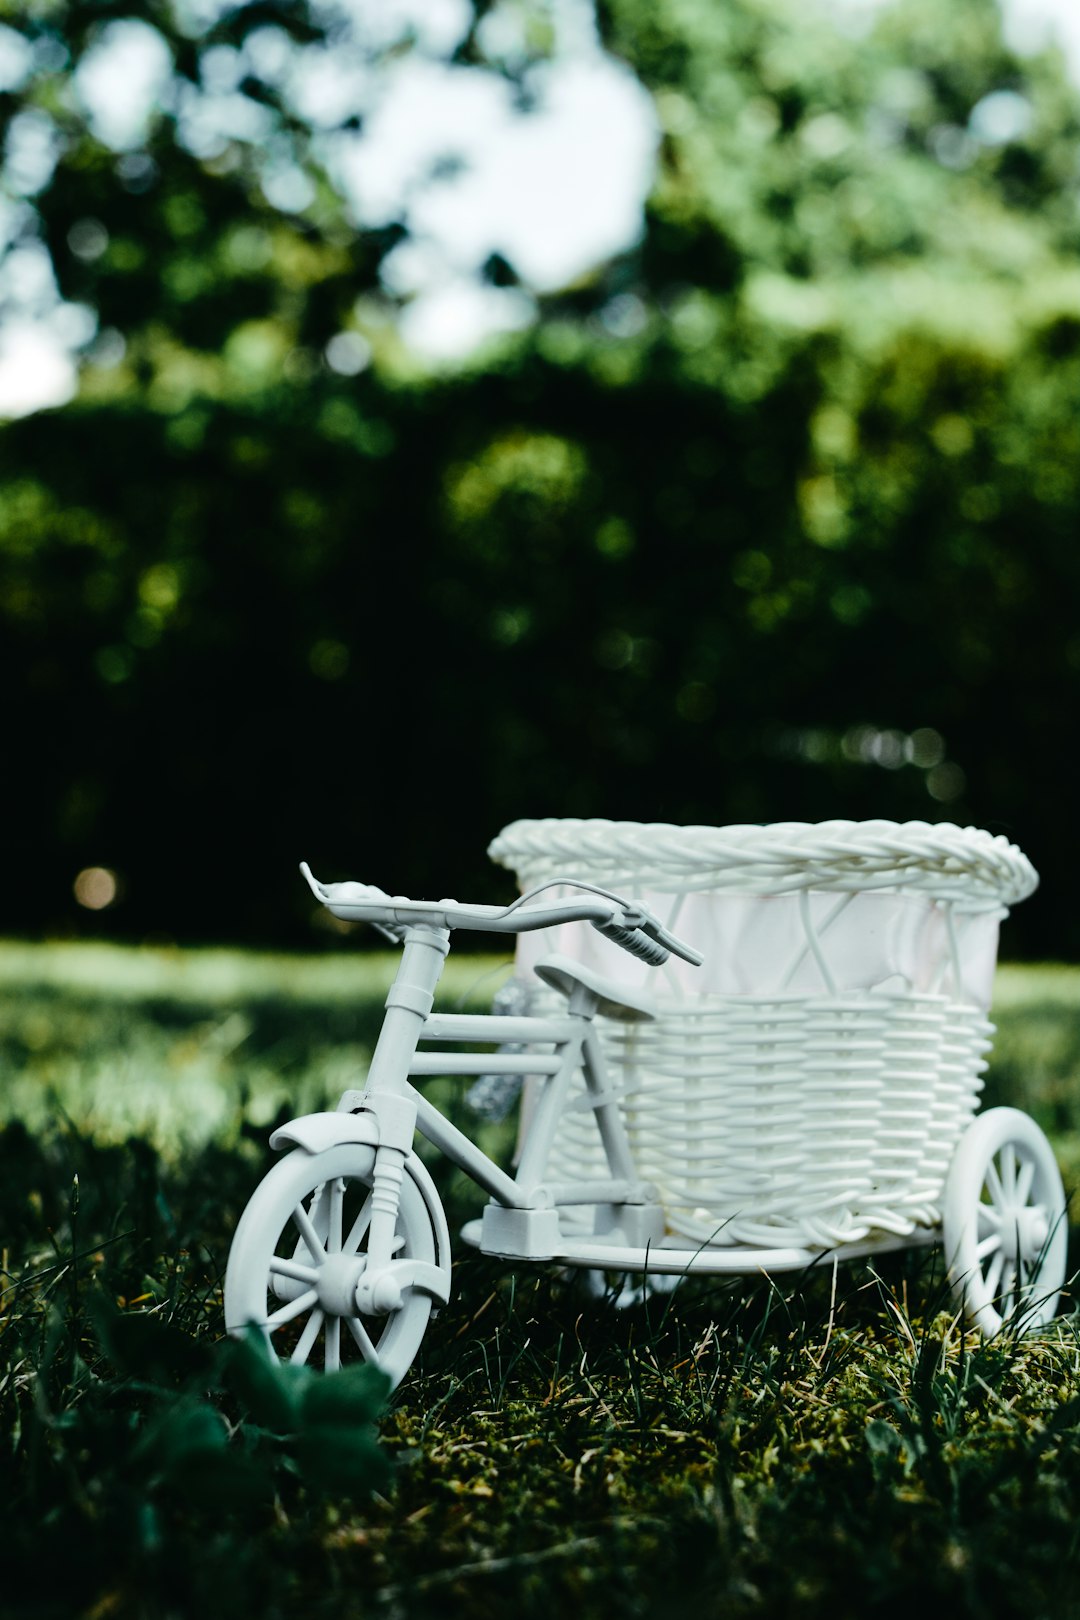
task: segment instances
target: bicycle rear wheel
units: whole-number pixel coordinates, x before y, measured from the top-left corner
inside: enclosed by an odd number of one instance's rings
[[[943,1203],[943,1235],[950,1280],[969,1317],[986,1337],[994,1337],[1006,1324],[1018,1330],[1047,1323],[1054,1316],[1065,1275],[1067,1256],[1066,1202],[1061,1178],[1050,1143],[1031,1117],[1018,1110],[1001,1106],[976,1117],[960,1141],[946,1179]]]

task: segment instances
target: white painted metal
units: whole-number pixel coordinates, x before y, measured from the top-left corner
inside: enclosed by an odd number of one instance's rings
[[[990,1109],[973,1121],[953,1158],[945,1185],[943,1238],[950,1277],[970,1317],[985,1335],[992,1338],[1007,1323],[1019,1328],[1043,1324],[1054,1317],[1064,1280],[1067,1260],[1066,1202],[1061,1178],[1051,1147],[1031,1117],[1011,1107]]]
[[[654,970],[701,961],[701,950],[673,933],[689,879],[685,847],[679,891],[659,892],[669,911],[663,921],[639,895],[626,900],[588,879],[545,880],[509,908],[409,901],[360,884],[321,885],[304,869],[314,893],[336,913],[374,923],[403,947],[365,1087],[344,1094],[336,1111],[304,1116],[277,1129],[272,1144],[294,1148],[258,1187],[237,1228],[226,1272],[225,1307],[229,1332],[257,1323],[273,1350],[333,1370],[350,1344],[398,1381],[412,1362],[434,1306],[448,1298],[450,1251],[445,1217],[429,1174],[412,1150],[416,1130],[491,1196],[483,1218],[465,1234],[492,1254],[649,1276],[793,1270],[938,1238],[943,1184],[951,1276],[982,1331],[995,1332],[1011,1308],[1026,1324],[1052,1315],[1064,1270],[1064,1200],[1052,1153],[1034,1123],[1012,1110],[996,1110],[972,1124],[990,1031],[981,1002],[966,991],[965,922],[980,914],[995,922],[1035,879],[1017,850],[971,831],[832,823],[821,829],[728,829],[707,845],[709,878],[738,864],[771,888],[758,902],[785,906],[770,922],[790,961],[781,983],[763,992],[692,997],[678,978],[679,995],[656,1003],[601,965],[563,954],[541,963],[548,1002],[534,1015],[435,1015],[431,1007],[454,927],[551,937],[562,946],[583,923]],[[894,895],[907,900],[910,877],[944,954],[936,989],[894,982],[854,985],[832,932],[863,876],[882,887],[890,858]],[[411,1077],[437,1073],[512,1076],[527,1066],[534,1080],[514,1175],[501,1168],[411,1084]],[[800,860],[839,889],[841,869],[850,890],[838,899],[801,884]],[[791,988],[806,962],[819,977],[815,993]],[[461,1052],[461,1042],[508,1044],[510,1051]],[[587,1126],[587,1152],[575,1159],[573,1130]],[[678,828],[664,831],[665,858],[679,851]],[[603,849],[625,853],[621,834],[604,839]],[[690,847],[714,829],[686,829]],[[433,1040],[458,1045],[453,1053],[430,1051]]]
[[[361,1309],[356,1290],[369,1266],[370,1200],[376,1149],[364,1143],[346,1142],[313,1154],[299,1147],[277,1163],[263,1179],[241,1217],[229,1254],[225,1284],[225,1327],[235,1334],[256,1323],[274,1352],[296,1364],[320,1364],[328,1371],[341,1366],[344,1333],[366,1360],[378,1363],[396,1384],[416,1355],[435,1301],[449,1296],[449,1244],[438,1245],[430,1208],[412,1166],[402,1179],[394,1226],[393,1257],[398,1263],[419,1262],[423,1269],[402,1275],[397,1307],[387,1314]]]
[[[343,1331],[397,1382],[415,1356],[434,1302],[449,1297],[449,1242],[445,1218],[430,1178],[411,1150],[416,1128],[491,1195],[489,1226],[492,1250],[543,1259],[561,1239],[557,1192],[571,1204],[583,1195],[580,1186],[553,1190],[544,1180],[550,1146],[572,1079],[580,1069],[608,1158],[588,1200],[653,1211],[651,1230],[662,1230],[663,1218],[650,1187],[637,1175],[616,1101],[602,1071],[602,1055],[590,1029],[599,1005],[637,1018],[647,1015],[640,997],[630,993],[622,1005],[619,988],[568,963],[558,977],[568,992],[566,1015],[552,1019],[433,1016],[433,996],[455,925],[513,932],[584,918],[624,949],[651,963],[666,960],[670,949],[693,963],[698,957],[644,909],[592,888],[575,900],[504,908],[418,903],[354,883],[323,888],[304,870],[313,891],[334,910],[375,923],[402,943],[402,955],[364,1090],[346,1092],[336,1112],[305,1116],[275,1130],[272,1142],[297,1148],[264,1178],[241,1218],[230,1253],[225,1286],[226,1324],[231,1333],[256,1324],[272,1348],[285,1339],[290,1360],[306,1363],[319,1346],[327,1370],[341,1365]],[[552,1050],[531,1066],[548,1072],[527,1145],[512,1179],[410,1085],[410,1075],[437,1072],[432,1054],[417,1052],[424,1038],[483,1040],[491,1035],[537,1037]],[[514,1074],[522,1067],[517,1054],[454,1054],[443,1057],[438,1072]],[[362,1202],[343,1225],[342,1208],[358,1186]]]
[[[940,1234],[935,1230],[925,1229],[904,1236],[882,1233],[834,1251],[815,1248],[690,1245],[673,1233],[645,1246],[615,1243],[601,1235],[564,1232],[552,1260],[559,1265],[598,1271],[670,1278],[689,1276],[776,1274],[808,1270],[812,1268],[938,1242]],[[461,1238],[472,1247],[481,1247],[481,1221],[475,1220],[462,1227]]]

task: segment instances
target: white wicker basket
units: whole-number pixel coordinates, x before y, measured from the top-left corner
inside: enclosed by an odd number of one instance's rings
[[[658,1184],[672,1230],[700,1242],[762,1246],[831,1246],[938,1224],[944,1173],[978,1101],[993,1029],[987,1018],[1000,919],[1038,884],[1031,862],[1003,837],[947,824],[863,822],[714,827],[552,819],[514,822],[490,844],[491,858],[513,870],[522,889],[559,877],[575,877],[639,897],[707,956],[700,971],[677,962],[649,971],[582,923],[519,938],[518,967],[539,1009],[551,995],[530,973],[533,961],[555,948],[633,986],[648,984],[661,1013],[655,1024],[631,1025],[598,1019],[612,1071],[620,1077],[623,1112],[640,1173]],[[604,1165],[593,1117],[584,1101],[567,1115],[554,1146],[552,1180],[594,1179]]]

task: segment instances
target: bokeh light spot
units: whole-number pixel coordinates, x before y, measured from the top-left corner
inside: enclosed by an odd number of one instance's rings
[[[948,803],[960,798],[963,794],[966,786],[966,775],[958,765],[946,760],[936,765],[927,772],[926,787],[931,797],[940,802]]]
[[[348,647],[337,640],[326,638],[315,642],[309,652],[309,666],[313,674],[322,680],[335,681],[344,677],[348,671],[350,660],[350,653]]]
[[[114,903],[118,894],[118,884],[117,875],[111,870],[101,867],[89,867],[80,871],[74,880],[73,889],[77,902],[86,909],[100,911]]]

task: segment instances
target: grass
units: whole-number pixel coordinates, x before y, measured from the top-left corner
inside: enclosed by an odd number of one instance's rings
[[[911,1251],[802,1276],[692,1284],[624,1310],[549,1267],[515,1269],[466,1251],[455,1258],[455,1296],[429,1333],[417,1364],[389,1405],[377,1380],[273,1378],[240,1346],[221,1343],[220,1287],[231,1231],[270,1157],[265,1140],[274,1119],[327,1102],[362,1069],[394,962],[387,956],[312,959],[0,946],[0,1262],[0,1487],[7,1507],[0,1612],[12,1616],[259,1616],[538,1617],[567,1609],[588,1619],[902,1615],[932,1601],[960,1616],[1066,1617],[1080,1612],[1080,1319],[1067,1314],[1038,1335],[984,1344],[957,1323],[936,1250]],[[1017,1101],[1049,1130],[1071,1186],[1080,1167],[1080,971],[1050,968],[1001,970],[988,1101]],[[483,1003],[506,964],[457,957],[444,1004]],[[457,1177],[440,1178],[453,1231],[476,1207]]]
[[[379,1027],[383,1000],[397,967],[394,953],[344,953],[321,958],[220,950],[130,949],[105,945],[30,947],[0,942],[0,1061],[4,1069],[0,1119],[17,1117],[37,1132],[47,1127],[57,1106],[96,1140],[119,1141],[137,1133],[167,1157],[234,1141],[242,1130],[333,1101],[364,1070]],[[458,955],[446,963],[439,1003],[446,1010],[483,1010],[512,967],[509,959]]]

